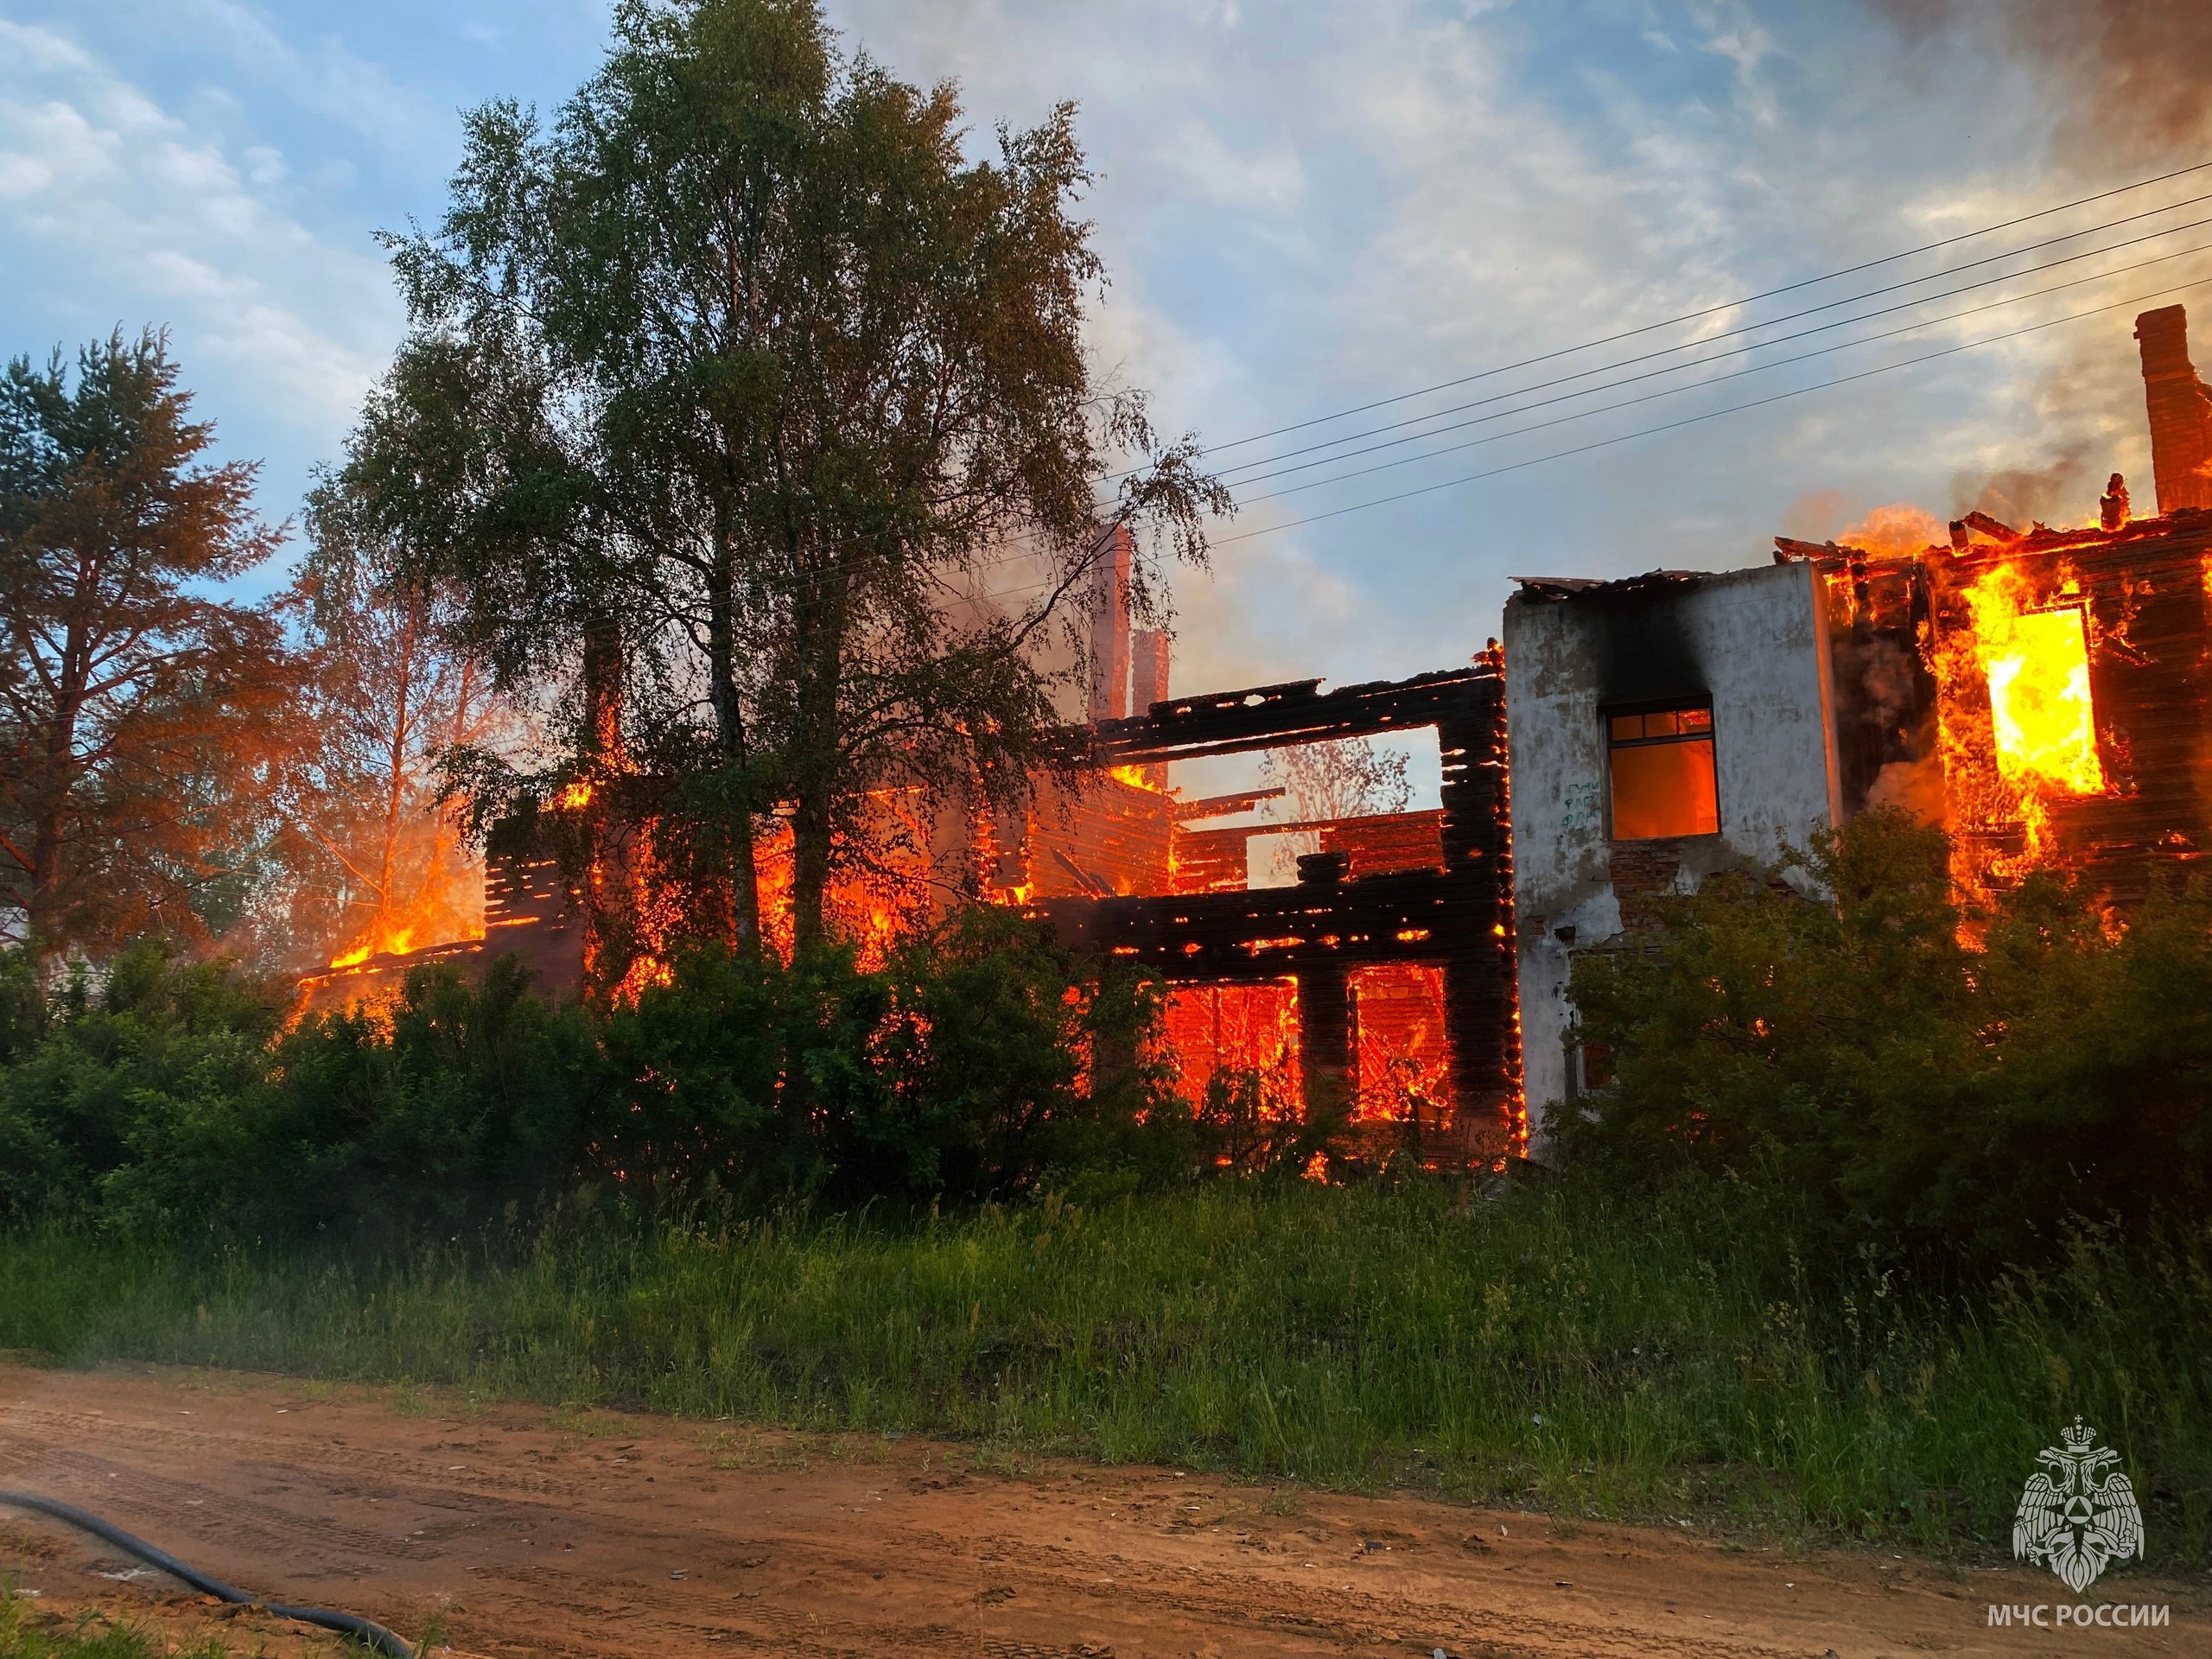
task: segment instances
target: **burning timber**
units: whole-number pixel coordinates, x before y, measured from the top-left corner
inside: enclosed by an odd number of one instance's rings
[[[1771,563],[1716,572],[1662,570],[1622,581],[1525,577],[1504,609],[1503,640],[1462,669],[1327,690],[1313,679],[1196,697],[1169,696],[1166,638],[1130,628],[1122,546],[1091,596],[1093,674],[1071,743],[1084,780],[1040,783],[1025,806],[978,825],[925,826],[931,855],[966,859],[984,896],[1047,918],[1065,938],[1122,960],[1169,988],[1167,1036],[1190,1080],[1226,1066],[1294,1073],[1291,1102],[1391,1094],[1433,1163],[1485,1162],[1541,1147],[1546,1107],[1604,1083],[1603,1059],[1581,1046],[1566,988],[1574,956],[1634,941],[1639,899],[1776,855],[1874,806],[1896,805],[1953,831],[1955,882],[1969,899],[2051,865],[2078,872],[2121,911],[2212,854],[2212,395],[2195,372],[2179,306],[2138,318],[2158,515],[2136,520],[2125,480],[2113,474],[2089,526],[2015,528],[1977,512],[1950,524],[1948,543],[1897,550],[1777,538]],[[1274,790],[1190,801],[1168,787],[1175,762],[1416,730],[1434,730],[1444,762],[1440,808],[1349,817],[1249,819]],[[486,939],[365,962],[308,982],[308,1001],[329,1005],[374,992],[417,961],[514,953],[556,994],[581,988],[592,931],[556,861],[510,855],[487,871]],[[1290,831],[1310,839],[1294,887],[1254,885],[1253,838]]]
[[[1295,887],[1049,901],[1039,906],[1068,940],[1105,951],[1173,986],[1295,982],[1301,1096],[1310,1103],[1324,1090],[1357,1093],[1359,1030],[1354,973],[1386,963],[1432,967],[1440,972],[1449,1081],[1414,1123],[1430,1161],[1487,1161],[1522,1150],[1524,1137],[1513,968],[1511,858],[1507,830],[1503,671],[1494,652],[1469,668],[1323,692],[1317,679],[1157,704],[1145,715],[1097,723],[1090,736],[1095,759],[1108,766],[1162,766],[1182,760],[1433,728],[1443,759],[1442,808],[1437,815],[1382,815],[1315,823],[1324,850],[1300,858]]]
[[[1632,940],[1639,896],[1688,888],[1719,868],[1763,861],[1873,805],[1896,805],[1952,831],[1955,885],[1969,902],[2047,866],[2075,871],[2122,913],[2161,880],[2185,878],[2212,850],[2212,397],[2188,358],[2185,313],[2173,306],[2138,318],[2159,515],[2134,521],[2126,480],[2113,474],[2088,527],[2018,529],[1974,512],[1949,524],[1948,542],[1918,549],[1872,549],[1777,537],[1773,566],[1716,573],[1662,571],[1623,582],[1526,578],[1505,612],[1520,988],[1530,1116],[1541,1135],[1544,1106],[1602,1084],[1605,1057],[1581,1046],[1566,988],[1573,956]]]

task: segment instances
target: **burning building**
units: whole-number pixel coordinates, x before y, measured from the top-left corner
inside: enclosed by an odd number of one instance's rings
[[[925,811],[899,840],[912,855],[900,893],[833,893],[848,935],[914,922],[965,893],[1033,910],[1073,942],[1121,959],[1166,987],[1169,1057],[1193,1098],[1218,1074],[1267,1074],[1271,1112],[1298,1113],[1325,1094],[1356,1118],[1389,1117],[1428,1157],[1494,1160],[1520,1147],[1517,1039],[1512,1016],[1510,861],[1505,840],[1503,679],[1494,651],[1464,669],[1325,691],[1313,679],[1181,700],[1170,696],[1167,636],[1131,626],[1127,532],[1117,533],[1088,596],[1088,677],[1069,742],[1077,766],[1034,779],[1022,800],[981,815]],[[512,954],[547,994],[572,996],[594,982],[609,907],[598,888],[652,887],[658,875],[648,779],[627,777],[574,790],[547,810],[554,819],[594,819],[587,871],[546,843],[509,836],[486,864],[483,938],[346,960],[303,982],[306,1007],[340,1006],[389,995],[416,964],[442,960],[472,968]],[[1434,732],[1444,766],[1440,804],[1433,810],[1254,819],[1251,810],[1287,795],[1281,787],[1189,800],[1168,786],[1175,761]],[[787,946],[773,900],[788,879],[787,842],[771,823],[760,839],[764,936]],[[1313,843],[1294,886],[1254,884],[1254,842],[1296,836]]]
[[[1223,996],[1236,996],[1230,1024],[1239,1033],[1281,1033],[1276,1050],[1294,1049],[1300,1100],[1310,1106],[1325,1094],[1358,1102],[1388,1096],[1431,1162],[1491,1161],[1519,1151],[1523,1139],[1513,976],[1512,864],[1507,836],[1504,674],[1494,650],[1465,668],[1325,691],[1316,679],[1154,703],[1144,715],[1096,724],[1089,739],[1096,762],[1113,770],[1433,728],[1443,765],[1440,809],[1213,830],[1177,827],[1164,891],[1051,900],[1039,906],[1067,938],[1118,957],[1174,989],[1169,1029],[1186,1062],[1266,1058],[1246,1035],[1224,1046]],[[1245,847],[1253,836],[1289,829],[1316,836],[1321,849],[1300,859],[1292,887],[1252,887]],[[1193,811],[1224,816],[1250,796],[1195,803]]]
[[[2133,520],[2126,483],[2114,474],[2091,526],[2015,528],[1976,512],[1950,524],[1948,543],[1901,555],[1777,537],[1772,566],[1714,573],[1663,571],[1624,582],[1524,578],[1504,617],[1521,1005],[1532,1118],[1599,1080],[1576,1033],[1566,983],[1576,952],[1618,946],[1639,893],[1693,887],[1703,874],[1776,854],[1873,804],[1893,804],[1944,823],[1955,836],[1955,881],[1969,899],[2050,863],[2077,870],[2119,909],[2139,901],[2163,872],[2184,871],[2212,850],[2212,403],[2188,355],[2185,313],[2177,305],[2138,318],[2157,493],[2158,516]]]
[[[1637,899],[1776,855],[1877,804],[1904,806],[1953,830],[1958,885],[1971,896],[2055,861],[2082,873],[2121,908],[2212,851],[2212,397],[2191,365],[2181,308],[2138,319],[2158,512],[2138,520],[2116,475],[2091,526],[2015,528],[1974,512],[1950,525],[1949,543],[1899,553],[1777,537],[1771,563],[1717,572],[1663,570],[1624,581],[1522,577],[1495,644],[1463,668],[1338,689],[1312,679],[1198,696],[1172,695],[1166,637],[1130,626],[1126,543],[1115,543],[1090,596],[1090,672],[1071,742],[1077,772],[1039,779],[1018,807],[915,831],[924,862],[965,863],[967,891],[1046,917],[1066,939],[1123,961],[1168,988],[1167,1037],[1189,1090],[1221,1071],[1278,1074],[1285,1111],[1329,1098],[1395,1116],[1433,1163],[1490,1163],[1538,1146],[1546,1108],[1597,1084],[1567,995],[1573,957],[1632,938]],[[1177,762],[1433,730],[1443,765],[1437,808],[1254,817],[1275,789],[1187,799],[1168,784]],[[490,866],[483,940],[365,961],[309,982],[311,1001],[354,998],[433,956],[476,962],[512,951],[556,994],[582,986],[592,928],[559,861],[512,855]],[[1308,847],[1289,886],[1255,880],[1255,841],[1295,833]]]

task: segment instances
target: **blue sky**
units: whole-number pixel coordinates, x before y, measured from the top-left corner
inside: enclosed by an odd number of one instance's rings
[[[1986,6],[1618,0],[1526,4],[1391,0],[1298,4],[834,0],[835,26],[910,79],[957,79],[979,137],[1072,98],[1102,181],[1088,206],[1114,282],[1092,324],[1101,363],[1154,392],[1162,423],[1223,442],[1817,274],[2212,156],[2198,133],[2088,123],[2064,51],[2036,54]],[[594,67],[608,8],[586,0],[390,0],[375,7],[234,0],[0,0],[0,348],[39,355],[121,325],[163,324],[228,453],[262,458],[267,515],[293,514],[314,464],[332,457],[403,323],[373,232],[439,213],[464,106],[501,95],[552,106]],[[1511,575],[1726,567],[1764,560],[1775,531],[1824,537],[1892,502],[1945,515],[1998,495],[2050,520],[2088,518],[2108,471],[2149,478],[2127,312],[1325,523],[1274,530],[1281,522],[2055,315],[2050,302],[1248,509],[1225,535],[1213,575],[1179,579],[1179,687],[1405,674],[1464,660],[1491,632]],[[2074,308],[2212,272],[2211,254],[2072,291]],[[2177,181],[2144,203],[2212,190]]]

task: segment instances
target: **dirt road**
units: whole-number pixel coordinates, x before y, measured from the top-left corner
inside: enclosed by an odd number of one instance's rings
[[[1580,1526],[1414,1499],[1295,1495],[1170,1470],[1059,1465],[1008,1474],[978,1471],[973,1448],[872,1437],[807,1437],[654,1418],[556,1414],[221,1373],[75,1374],[0,1368],[0,1486],[34,1490],[90,1508],[230,1581],[294,1602],[345,1607],[411,1632],[442,1606],[455,1651],[487,1656],[1498,1656],[1864,1659],[1880,1655],[2204,1654],[2212,1645],[2212,1595],[2204,1583],[2121,1579],[2093,1599],[2171,1604],[2171,1626],[2156,1631],[1990,1630],[1989,1603],[2071,1603],[2062,1585],[2040,1571],[1943,1568],[1874,1553],[1802,1555],[1726,1545],[1699,1532]],[[7,1564],[52,1605],[137,1596],[152,1611],[167,1585],[96,1578],[126,1565],[47,1522],[0,1516]]]

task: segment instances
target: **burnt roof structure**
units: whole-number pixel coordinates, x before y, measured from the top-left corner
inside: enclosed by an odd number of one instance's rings
[[[1424,1154],[1437,1162],[1488,1162],[1519,1150],[1522,1139],[1502,663],[1494,647],[1469,667],[1323,691],[1314,679],[1157,702],[1143,715],[1100,722],[1088,732],[1091,763],[1104,767],[1147,764],[1433,728],[1443,760],[1440,868],[1346,878],[1345,855],[1327,852],[1301,859],[1296,887],[1159,896],[1049,899],[1036,906],[1070,943],[1108,952],[1169,983],[1234,983],[1293,977],[1298,987],[1303,1081],[1307,1092],[1340,1085],[1354,1049],[1348,975],[1370,963],[1419,963],[1442,969],[1454,1109],[1449,1121],[1421,1124]]]

